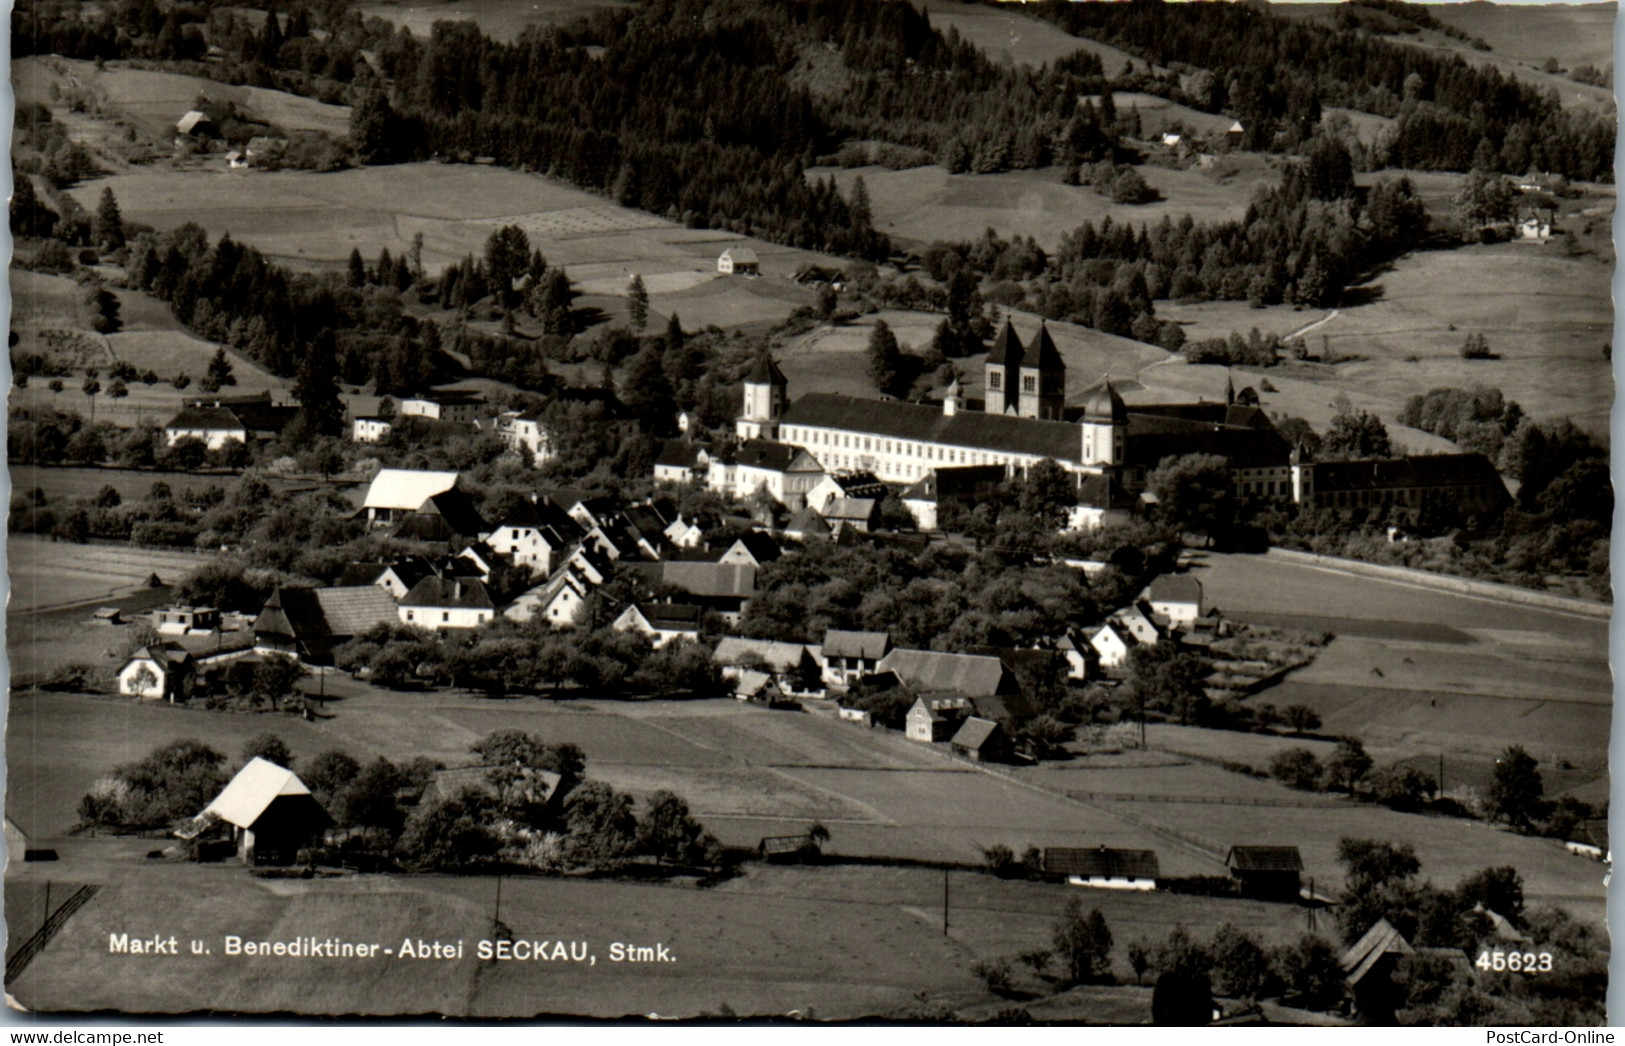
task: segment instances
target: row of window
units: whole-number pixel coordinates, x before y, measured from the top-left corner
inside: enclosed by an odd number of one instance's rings
[[[1377,490],[1342,491],[1315,494],[1315,504],[1324,507],[1348,508],[1396,504],[1416,505],[1426,490],[1422,488],[1388,488]],[[1487,500],[1487,489],[1482,484],[1448,488],[1427,488],[1436,490],[1453,492],[1459,501],[1474,502]]]
[[[826,447],[910,457],[952,465],[1030,464],[1033,459],[1012,455],[901,441],[822,430],[811,430],[792,426],[785,429],[785,441],[815,447]],[[853,455],[818,455],[822,463],[843,467],[857,467]],[[923,474],[925,470],[916,468],[911,474]],[[909,467],[904,465],[899,471],[907,472]]]

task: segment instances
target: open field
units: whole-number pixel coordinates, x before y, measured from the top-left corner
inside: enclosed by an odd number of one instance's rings
[[[427,37],[436,21],[474,21],[484,34],[502,42],[514,42],[528,27],[560,25],[596,10],[632,5],[614,0],[448,0],[441,3],[374,3],[358,7],[363,18],[382,18],[398,28],[403,26],[416,36]]]
[[[1143,71],[1147,64],[1114,47],[1091,40],[1072,36],[1049,22],[1018,13],[1013,4],[996,5],[958,2],[954,0],[916,0],[916,6],[925,11],[933,27],[945,33],[951,29],[999,64],[1036,67],[1052,63],[1083,49],[1099,57],[1108,76],[1118,76],[1126,62]]]
[[[789,283],[787,278],[809,261],[838,267],[839,260],[714,230],[696,230],[609,202],[545,177],[490,166],[422,163],[348,170],[329,174],[289,171],[141,170],[86,183],[73,191],[91,207],[105,185],[113,188],[127,217],[167,230],[192,220],[216,236],[227,233],[281,261],[299,267],[333,268],[343,264],[354,248],[370,259],[383,247],[398,255],[408,250],[416,233],[424,234],[424,261],[431,270],[470,254],[480,254],[488,237],[501,224],[519,224],[552,264],[565,266],[583,294],[621,296],[632,274],[644,275],[654,312],[664,316],[676,310],[690,329],[713,323],[729,326],[783,318],[795,305],[811,303],[812,293]],[[750,245],[762,259],[763,279],[716,279],[716,258],[728,245]]]
[[[1189,213],[1198,223],[1240,220],[1259,185],[1275,182],[1277,176],[1261,157],[1239,155],[1223,158],[1215,170],[1176,170],[1152,165],[1135,168],[1164,198],[1144,205],[1116,205],[1092,188],[1064,185],[1058,168],[990,174],[950,174],[939,165],[894,172],[881,167],[809,169],[808,178],[833,176],[844,192],[849,192],[853,180],[861,175],[869,192],[876,228],[898,239],[923,245],[938,240],[973,240],[991,226],[1002,237],[1033,236],[1045,250],[1055,250],[1064,235],[1086,220],[1098,223],[1109,215],[1114,222],[1155,224],[1166,215],[1176,221]]]
[[[1553,245],[1511,243],[1409,254],[1371,281],[1377,300],[1336,310],[1336,316],[1305,336],[1311,352],[1362,357],[1333,366],[1291,364],[1261,372],[1280,391],[1263,395],[1267,409],[1303,416],[1320,429],[1331,419],[1330,402],[1342,391],[1359,407],[1373,410],[1391,425],[1407,397],[1438,386],[1497,386],[1539,420],[1567,417],[1595,432],[1606,433],[1614,393],[1610,363],[1601,354],[1613,327],[1609,268],[1592,258],[1561,258]],[[1181,322],[1190,338],[1214,337],[1253,327],[1288,334],[1329,314],[1280,306],[1255,311],[1240,301],[1189,305],[1159,304],[1159,316]],[[1188,393],[1196,369],[1172,362],[1144,377],[1168,395]],[[1484,333],[1497,359],[1466,362],[1458,353],[1467,333]],[[1426,448],[1426,434],[1394,431],[1413,451]]]
[[[141,585],[155,571],[166,582],[172,582],[204,561],[195,553],[184,551],[170,552],[152,549],[61,543],[26,535],[11,535],[7,547],[11,581],[10,608],[13,612],[41,610],[112,596]]]

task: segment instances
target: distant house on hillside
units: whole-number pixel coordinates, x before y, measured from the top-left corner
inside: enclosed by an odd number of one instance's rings
[[[1552,225],[1550,219],[1537,215],[1532,214],[1524,218],[1517,226],[1518,235],[1522,239],[1544,241],[1550,238],[1552,231]]]
[[[758,255],[752,248],[744,246],[734,246],[723,251],[718,259],[717,270],[720,274],[731,274],[760,276],[760,263]]]
[[[166,424],[164,430],[167,445],[172,446],[182,438],[191,437],[202,440],[210,450],[218,450],[230,440],[250,444],[277,438],[297,412],[297,407],[274,405],[268,396],[191,401]]]
[[[1159,862],[1155,851],[1143,850],[1113,849],[1102,846],[1097,848],[1046,848],[1043,853],[1043,870],[1048,874],[1066,876],[1071,884],[1100,888],[1136,890],[1154,890],[1160,874]]]
[[[176,131],[180,136],[194,138],[221,138],[221,133],[218,126],[205,113],[194,109],[186,112],[176,123]]]

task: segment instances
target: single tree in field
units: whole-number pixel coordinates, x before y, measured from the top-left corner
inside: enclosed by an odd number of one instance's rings
[[[1545,805],[1542,778],[1538,768],[1538,762],[1521,746],[1514,745],[1506,749],[1497,761],[1488,795],[1488,806],[1492,815],[1506,821],[1520,830],[1528,830],[1543,811]]]
[[[213,382],[215,389],[226,386],[234,386],[236,382],[232,364],[223,347],[218,347],[208,364],[206,379]]]
[[[531,257],[531,252],[527,234],[518,225],[501,226],[489,236],[485,245],[485,259],[488,278],[499,305],[505,310],[510,310],[517,302],[516,282],[527,274]]]
[[[127,397],[129,393],[125,382],[121,379],[113,379],[107,387],[106,393],[109,398],[115,400],[121,399]]]
[[[59,393],[64,390],[65,385],[61,378],[53,378],[48,384],[48,388],[54,393]]]
[[[1287,705],[1283,712],[1287,724],[1295,735],[1301,735],[1309,731],[1318,729],[1321,725],[1321,720],[1317,713],[1307,706],[1300,704]]]
[[[183,372],[176,374],[171,380],[172,386],[178,391],[184,391],[191,383],[191,377],[187,374]]]
[[[1336,749],[1326,764],[1327,775],[1334,786],[1352,794],[1358,789],[1370,772],[1373,762],[1358,739],[1344,736],[1339,742]]]
[[[647,324],[649,305],[649,296],[641,275],[634,273],[628,285],[627,294],[629,317],[634,330],[641,333]]]
[[[110,253],[124,247],[126,240],[124,226],[120,210],[112,188],[108,187],[103,190],[98,205],[95,223],[95,232],[98,248],[104,253]]]

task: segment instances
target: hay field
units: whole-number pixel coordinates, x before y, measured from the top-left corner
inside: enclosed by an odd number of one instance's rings
[[[1261,158],[1245,155],[1225,158],[1223,170],[1175,170],[1151,165],[1136,168],[1149,184],[1161,193],[1162,200],[1135,206],[1115,204],[1091,188],[1064,185],[1058,168],[984,175],[970,174],[951,175],[938,165],[894,172],[881,167],[808,169],[808,178],[834,176],[843,192],[849,192],[853,181],[861,175],[869,192],[876,227],[897,239],[922,244],[938,240],[973,240],[991,226],[1001,237],[1032,236],[1048,251],[1058,246],[1062,237],[1087,219],[1097,224],[1108,215],[1115,222],[1156,223],[1166,215],[1176,221],[1188,214],[1199,223],[1240,220],[1259,185],[1275,181],[1276,175]]]
[[[616,0],[448,0],[442,3],[374,3],[358,7],[363,18],[381,18],[398,28],[404,27],[415,36],[427,37],[436,21],[471,21],[477,23],[484,34],[503,42],[514,42],[528,27],[564,24],[595,10],[631,6]]]
[[[1264,396],[1267,407],[1303,416],[1320,428],[1330,417],[1329,403],[1339,391],[1391,423],[1408,397],[1436,386],[1497,386],[1539,420],[1568,417],[1585,427],[1605,434],[1613,398],[1612,367],[1601,351],[1611,337],[1613,318],[1609,269],[1592,258],[1562,258],[1552,244],[1514,243],[1411,254],[1371,281],[1363,290],[1379,294],[1375,301],[1337,310],[1336,316],[1306,335],[1312,353],[1320,354],[1324,344],[1337,354],[1365,358],[1332,366],[1285,366],[1264,373],[1281,392]],[[1159,303],[1159,316],[1181,322],[1190,338],[1216,337],[1255,326],[1287,334],[1326,317],[1325,311],[1297,311],[1286,305],[1256,311],[1237,301],[1182,305]],[[1458,355],[1463,340],[1471,332],[1483,332],[1498,360],[1466,361]],[[1191,380],[1172,366],[1158,369],[1154,379],[1175,389]],[[1407,430],[1399,439],[1416,450],[1428,444],[1427,435]]]
[[[194,554],[145,549],[60,543],[25,535],[12,535],[7,543],[7,554],[11,585],[9,605],[13,612],[31,611],[114,597],[139,586],[155,571],[166,581],[174,580],[205,562]]]

